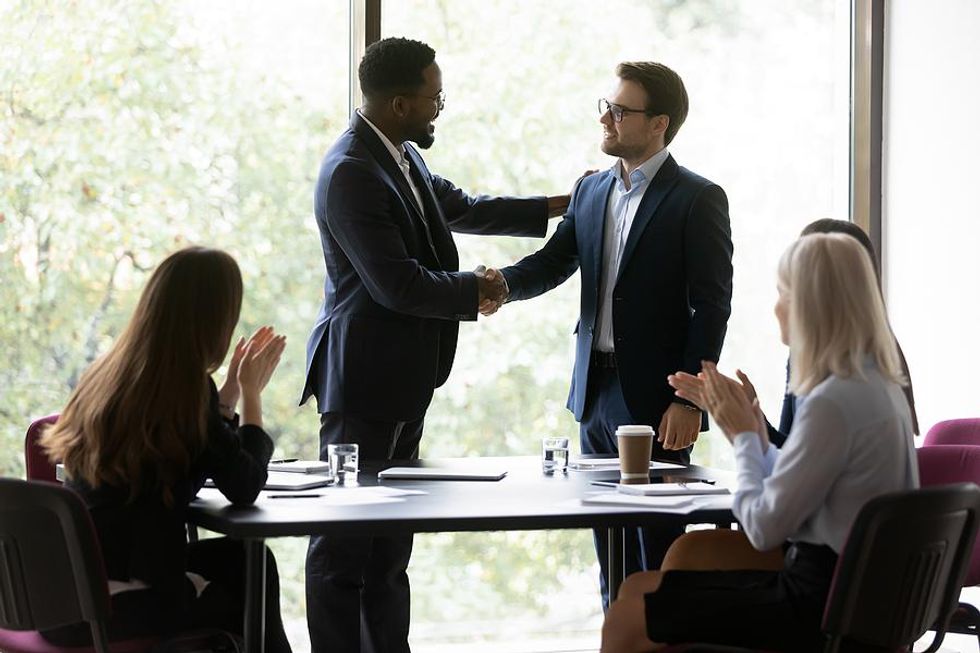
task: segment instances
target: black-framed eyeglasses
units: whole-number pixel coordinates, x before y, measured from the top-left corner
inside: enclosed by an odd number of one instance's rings
[[[642,113],[651,116],[656,114],[647,109],[633,109],[609,102],[603,98],[598,99],[598,110],[601,117],[604,113],[609,112],[614,122],[618,123],[622,121],[625,115],[631,113]]]
[[[446,100],[446,95],[444,91],[440,91],[437,95],[431,96],[426,95],[417,93],[411,94],[412,95],[424,98],[431,100],[436,103],[438,110],[441,111],[444,109]]]

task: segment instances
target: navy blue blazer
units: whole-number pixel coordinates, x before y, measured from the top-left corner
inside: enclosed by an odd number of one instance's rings
[[[335,142],[323,159],[313,201],[326,269],[324,300],[307,345],[307,374],[300,405],[315,395],[319,412],[348,412],[381,420],[404,421],[422,418],[436,388],[445,382],[453,363],[460,320],[476,320],[478,312],[478,287],[474,273],[458,271],[459,258],[450,230],[467,233],[544,237],[547,226],[547,198],[470,197],[448,181],[430,172],[415,148],[405,144],[413,179],[423,198],[424,214],[420,210],[408,183],[383,142],[361,116],[355,113],[348,130]]]
[[[677,165],[670,155],[645,191],[626,242],[613,295],[613,320],[618,371],[627,407],[636,422],[657,427],[666,408],[675,399],[665,377],[679,370],[697,374],[703,360],[718,361],[726,331],[732,292],[732,244],[726,194],[719,186]],[[604,225],[608,198],[616,179],[609,169],[584,179],[574,197],[570,210],[543,249],[502,270],[509,285],[511,300],[527,299],[541,294],[564,282],[577,269],[581,269],[581,300],[574,371],[567,406],[581,422],[586,402],[589,366],[599,307]]]

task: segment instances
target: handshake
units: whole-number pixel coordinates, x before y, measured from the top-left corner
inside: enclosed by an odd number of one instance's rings
[[[488,269],[481,264],[474,271],[477,278],[479,292],[478,307],[481,314],[487,316],[492,315],[506,302],[509,296],[509,289],[505,279],[498,269],[492,268]]]

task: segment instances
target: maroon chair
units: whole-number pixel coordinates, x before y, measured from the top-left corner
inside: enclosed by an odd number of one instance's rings
[[[26,476],[28,480],[35,480],[51,482],[57,482],[56,465],[49,460],[45,452],[38,443],[42,434],[47,427],[57,422],[59,415],[54,414],[34,420],[27,430],[25,441]]]
[[[57,477],[57,463],[51,461],[44,450],[39,444],[39,439],[47,427],[57,422],[60,414],[53,414],[33,421],[27,431],[25,439],[25,452],[26,474],[27,480],[60,483]],[[198,542],[199,535],[196,526],[188,524],[187,529],[188,542]]]
[[[223,631],[211,629],[181,633],[166,639],[148,638],[108,641],[107,626],[111,607],[107,581],[99,543],[88,510],[78,495],[60,484],[5,478],[0,478],[0,634],[0,651],[7,653],[156,653],[179,651],[230,653],[239,649],[238,639]],[[43,638],[40,631],[87,621],[94,646],[60,647]]]
[[[945,626],[956,607],[960,588],[967,571],[980,517],[980,488],[971,483],[926,488],[884,495],[871,500],[858,513],[836,567],[822,621],[826,653],[850,651],[908,651],[916,640],[929,630],[936,630],[936,636],[925,653],[937,651],[945,634]],[[718,652],[747,653],[743,648],[690,643],[668,646],[663,650],[670,653]]]
[[[6,653],[64,653],[68,651],[108,653],[133,653],[149,650],[157,641],[150,639],[134,640],[110,644],[106,634],[106,625],[110,612],[110,598],[100,548],[88,510],[76,494],[58,484],[0,478],[0,576],[5,579],[0,595],[0,649]],[[90,623],[94,647],[61,648],[45,640],[38,631],[78,622]]]
[[[966,444],[936,444],[932,446],[925,446],[917,450],[921,485],[925,487],[967,482],[980,483],[980,447]],[[948,627],[948,632],[977,636],[980,644],[980,610],[971,604],[960,601]],[[967,574],[963,584],[964,587],[980,585],[980,539],[974,545]],[[927,440],[939,426],[953,422],[967,422],[972,420],[952,420],[935,425],[926,436]],[[941,436],[956,435],[956,428],[940,431]]]
[[[942,421],[934,425],[928,432],[925,437],[923,446],[946,445],[969,445],[980,446],[980,418],[962,418]]]

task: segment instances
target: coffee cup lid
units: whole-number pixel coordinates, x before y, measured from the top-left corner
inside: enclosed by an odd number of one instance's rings
[[[616,435],[631,436],[635,436],[652,435],[654,431],[652,427],[648,425],[620,425],[616,431]]]

